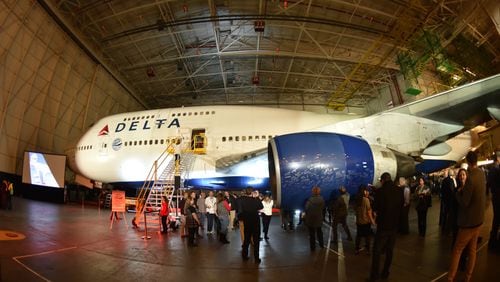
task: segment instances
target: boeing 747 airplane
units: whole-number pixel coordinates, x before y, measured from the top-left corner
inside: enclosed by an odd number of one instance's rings
[[[497,75],[367,117],[338,114],[319,114],[302,111],[246,106],[202,106],[152,110],[118,114],[103,118],[94,124],[80,139],[76,148],[72,168],[88,178],[108,183],[136,183],[140,187],[158,156],[175,140],[180,139],[183,150],[190,152],[191,163],[185,185],[199,188],[226,189],[242,188],[248,186],[272,190],[277,204],[287,208],[301,208],[313,185],[321,186],[323,197],[329,198],[333,191],[343,185],[353,194],[360,184],[374,183],[385,170],[395,176],[409,176],[417,172],[429,172],[446,167],[462,158],[470,148],[470,135],[468,130],[492,118],[500,119],[500,75]]]

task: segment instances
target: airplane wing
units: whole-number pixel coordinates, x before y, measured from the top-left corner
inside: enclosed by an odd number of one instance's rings
[[[410,103],[387,110],[381,113],[397,113],[410,115],[450,124],[456,124],[463,125],[465,130],[470,129],[493,118],[500,120],[500,74],[474,82]]]
[[[364,118],[346,121],[315,129],[314,131],[332,132],[353,135],[361,137],[371,144],[379,145],[409,156],[420,157],[423,153],[431,155],[445,155],[451,151],[450,145],[443,142],[456,137],[463,141],[464,136],[457,136],[462,133],[493,118],[500,119],[498,112],[500,108],[500,74],[476,82],[461,86],[433,96],[400,106]]]

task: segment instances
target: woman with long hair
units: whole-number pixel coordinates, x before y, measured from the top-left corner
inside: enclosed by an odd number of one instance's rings
[[[426,231],[426,227],[427,213],[429,205],[429,197],[431,197],[431,191],[429,187],[425,183],[424,179],[421,176],[418,180],[418,185],[415,192],[417,199],[417,203],[416,207],[418,219],[418,228],[420,237],[425,237]]]

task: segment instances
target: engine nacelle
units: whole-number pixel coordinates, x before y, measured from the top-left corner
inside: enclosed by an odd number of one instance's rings
[[[315,184],[321,188],[321,193],[325,200],[329,200],[340,186],[344,186],[351,195],[355,194],[361,184],[373,184],[383,172],[389,172],[394,178],[398,171],[398,163],[408,162],[411,158],[406,159],[402,156],[397,156],[390,150],[383,147],[370,145],[363,139],[356,137],[341,134],[317,132],[308,132],[284,135],[273,138],[269,143],[268,149],[269,171],[270,183],[275,201],[282,209],[303,209],[305,202],[311,195],[311,189]],[[398,173],[406,175],[411,173],[407,171]]]

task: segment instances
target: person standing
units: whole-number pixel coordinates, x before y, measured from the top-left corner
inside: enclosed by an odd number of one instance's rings
[[[462,251],[467,247],[468,249],[468,259],[466,268],[465,281],[470,281],[475,267],[477,243],[481,226],[484,220],[486,197],[486,180],[484,172],[477,166],[477,154],[471,150],[466,157],[468,165],[468,176],[464,186],[459,189],[455,195],[459,206],[457,222],[459,228],[455,244],[453,248],[450,266],[448,273],[448,281],[454,281]]]
[[[230,208],[229,204],[226,199],[222,193],[218,193],[220,194],[217,194],[217,207],[216,212],[219,222],[220,226],[219,235],[219,241],[224,244],[226,244],[230,243],[227,239],[228,228],[229,220],[229,216]]]
[[[176,138],[173,145],[174,149],[174,155],[176,167],[180,165],[180,157],[182,152],[181,139],[182,138]]]
[[[209,195],[205,200],[205,205],[207,213],[207,234],[213,234],[214,232],[213,230],[216,213],[217,203],[217,201],[215,197],[213,191],[209,191]]]
[[[262,210],[262,220],[264,237],[267,241],[269,239],[268,234],[270,223],[272,216],[272,210],[274,203],[272,199],[269,194],[266,194],[263,199],[262,202],[264,208]]]
[[[248,260],[248,250],[251,240],[253,241],[253,247],[255,263],[260,263],[261,261],[259,254],[259,245],[260,227],[259,212],[263,207],[262,202],[258,198],[252,197],[253,188],[247,188],[245,191],[246,196],[240,198],[240,217],[244,224],[244,239],[242,249],[242,256],[243,260]]]
[[[450,213],[450,207],[452,203],[456,186],[455,180],[453,178],[453,169],[449,169],[445,171],[446,177],[442,180],[441,189],[441,200],[440,213],[439,224],[441,227],[441,231],[448,232],[451,226],[449,221]]]
[[[400,177],[399,180],[399,184],[398,186],[403,194],[404,200],[404,204],[401,216],[400,224],[399,229],[400,234],[404,235],[409,234],[409,220],[408,220],[410,205],[410,189],[408,186],[404,177]]]
[[[417,199],[417,203],[416,207],[418,220],[418,229],[420,237],[425,237],[426,231],[426,225],[427,213],[429,205],[429,197],[431,197],[431,191],[429,187],[425,185],[424,179],[421,176],[418,180],[418,185],[415,191]]]
[[[308,228],[309,232],[310,250],[314,251],[316,247],[316,237],[317,237],[320,248],[324,248],[323,234],[322,230],[323,216],[323,210],[325,206],[324,198],[320,194],[320,189],[318,186],[314,186],[311,191],[312,195],[307,201],[305,207],[305,223]]]
[[[387,171],[381,175],[381,182],[382,186],[376,191],[373,210],[375,211],[377,227],[373,251],[370,280],[376,280],[380,278],[384,279],[388,278],[393,255],[393,249],[395,244],[399,223],[400,217],[404,202],[403,195],[392,180],[390,175]],[[379,268],[380,258],[383,251],[385,254],[385,259],[383,269],[381,273]]]
[[[168,229],[167,222],[168,217],[169,213],[168,205],[168,201],[166,196],[162,196],[161,201],[161,207],[159,215],[161,217],[162,229],[161,233],[166,234]]]
[[[500,150],[495,152],[494,159],[494,163],[490,170],[488,178],[488,187],[492,197],[493,214],[492,227],[488,244],[488,248],[491,250],[500,250],[500,237],[498,233],[500,224]]]
[[[201,191],[199,196],[196,202],[196,205],[198,209],[198,217],[200,222],[198,235],[201,236],[202,236],[204,227],[206,222],[206,211],[205,200],[206,196],[205,192]]]
[[[457,237],[459,228],[457,223],[458,217],[458,213],[459,205],[455,195],[459,190],[463,190],[467,179],[467,172],[465,168],[460,168],[457,174],[457,185],[453,192],[453,196],[449,211],[450,213],[450,219],[452,236],[451,249],[452,251],[455,244]],[[459,262],[459,266],[460,270],[465,271],[465,267],[467,259],[467,252],[462,252]]]
[[[14,192],[14,190],[13,183],[7,180],[6,179],[7,191],[7,208],[8,210],[12,210],[12,199]]]
[[[231,231],[234,229],[234,223],[236,216],[236,207],[237,205],[235,196],[227,191],[226,190],[225,195],[226,199],[228,202],[231,209],[229,215],[229,221],[228,230]]]
[[[183,192],[182,195],[183,195],[181,199],[180,199],[178,203],[178,207],[180,210],[181,217],[180,215],[181,222],[180,227],[180,232],[181,238],[189,237],[188,236],[188,232],[186,225],[186,210],[189,205],[186,204],[187,198],[188,198],[188,194],[187,192]]]
[[[363,237],[366,241],[364,250],[365,249],[368,255],[370,252],[370,239],[372,234],[371,225],[375,223],[372,212],[370,201],[368,197],[369,193],[365,186],[361,185],[358,192],[358,197],[356,200],[356,219],[357,231],[355,243],[355,250],[356,254],[363,250],[360,246],[361,240]]]
[[[347,220],[349,200],[350,197],[345,187],[341,186],[339,190],[341,195],[335,200],[333,211],[333,241],[336,244],[338,240],[338,235],[337,228],[338,224],[341,224],[348,237],[347,240],[352,242],[352,236],[350,232],[349,228],[347,224]]]
[[[197,245],[195,241],[197,229],[200,224],[200,222],[197,216],[197,212],[196,208],[194,204],[194,199],[190,198],[189,196],[186,200],[186,226],[188,230],[188,246],[191,246],[196,247]]]

